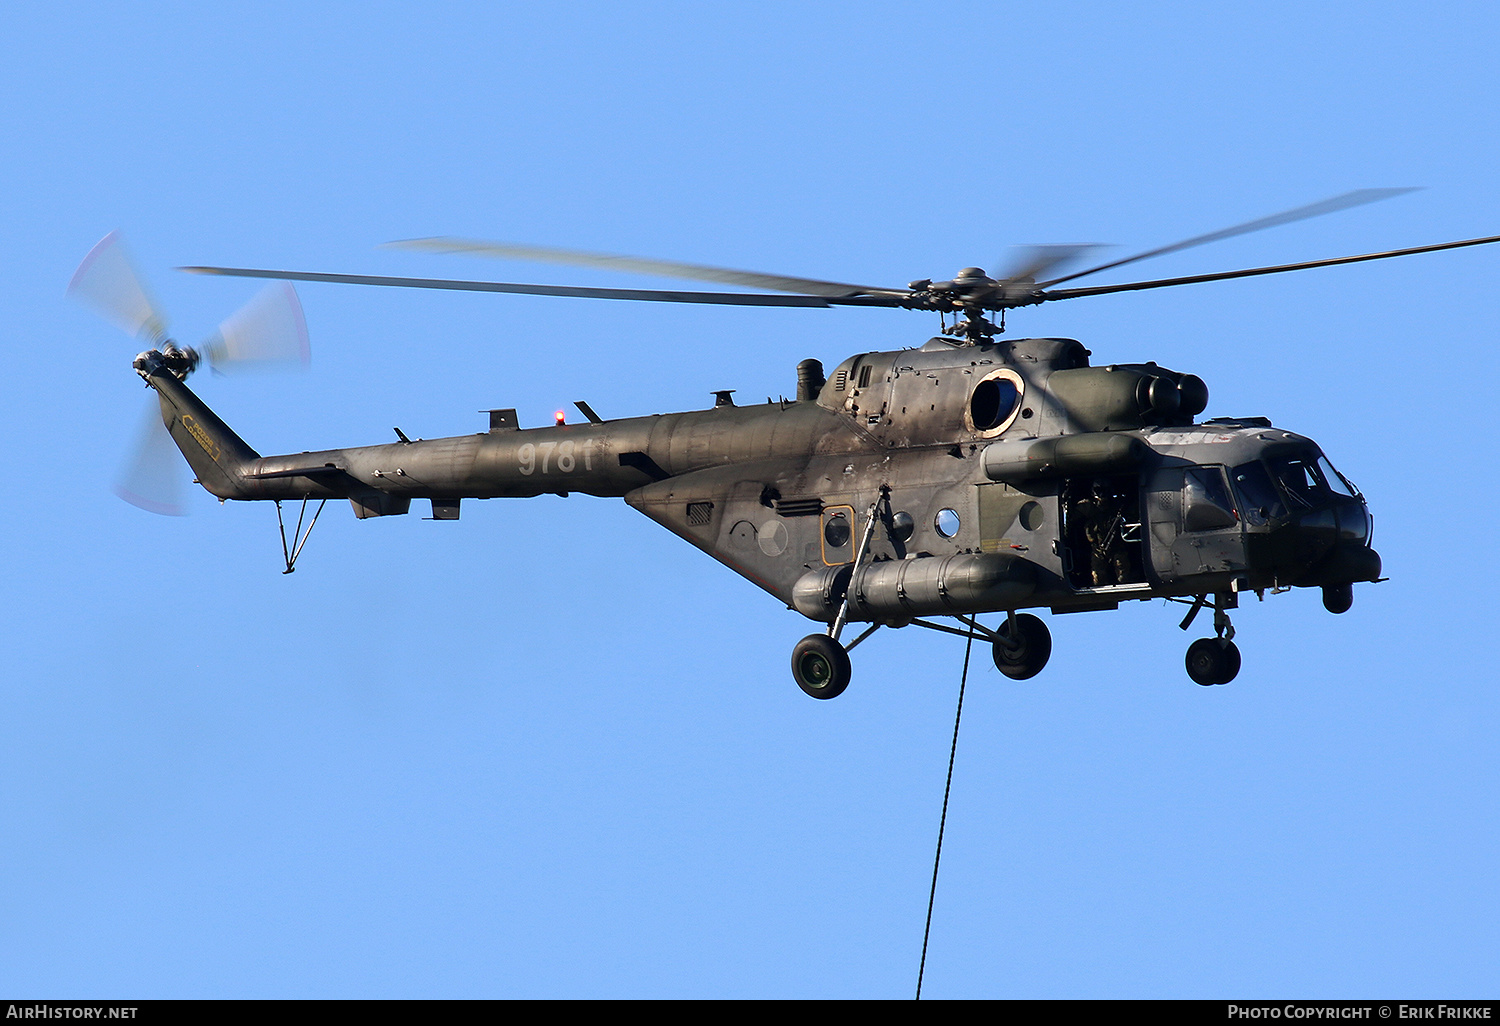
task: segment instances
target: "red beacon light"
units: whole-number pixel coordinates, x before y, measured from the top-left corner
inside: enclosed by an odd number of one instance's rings
[[[557,426],[565,426],[565,416],[564,411],[558,409],[555,413],[555,422]]]

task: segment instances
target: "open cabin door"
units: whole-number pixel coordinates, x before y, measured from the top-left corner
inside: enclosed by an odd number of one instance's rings
[[[1137,586],[1145,582],[1143,554],[1140,480],[1135,474],[1094,478],[1070,478],[1064,482],[1061,491],[1061,552],[1064,556],[1064,572],[1071,588],[1079,590]]]

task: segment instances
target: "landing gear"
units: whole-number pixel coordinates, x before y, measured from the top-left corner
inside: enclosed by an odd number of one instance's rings
[[[1234,679],[1241,667],[1241,657],[1238,648],[1232,641],[1221,638],[1204,638],[1196,641],[1189,647],[1186,657],[1186,672],[1195,683],[1205,686],[1225,684]]]
[[[801,689],[807,694],[818,699],[831,699],[841,694],[850,682],[852,671],[848,653],[840,643],[826,634],[814,634],[806,637],[794,647],[791,664],[794,678]]]
[[[993,657],[996,667],[1005,675],[1016,680],[1028,679],[1040,673],[1050,658],[1052,642],[1048,628],[1040,618],[1030,614],[1011,612],[993,637]]]
[[[918,618],[877,621],[846,645],[840,644],[835,633],[822,633],[805,636],[793,649],[791,664],[793,678],[805,693],[817,699],[831,699],[843,693],[851,679],[850,652],[882,626],[897,628],[913,625],[967,639],[991,642],[995,665],[1005,675],[1016,680],[1028,679],[1040,673],[1050,658],[1052,643],[1050,632],[1044,622],[1034,615],[1011,612],[996,631],[985,628],[969,615],[954,614],[963,629]],[[831,632],[843,627],[839,619],[829,627]]]
[[[1215,595],[1213,601],[1215,638],[1200,639],[1191,644],[1186,655],[1186,669],[1189,676],[1195,683],[1205,686],[1221,685],[1233,680],[1241,669],[1241,655],[1233,640],[1235,632],[1227,611],[1237,607],[1237,593],[1230,592]],[[1185,631],[1208,600],[1206,595],[1199,595],[1187,616],[1179,626]]]
[[[848,652],[879,628],[880,623],[875,623],[846,647],[838,640],[845,624],[850,602],[849,581],[853,578],[845,577],[844,592],[837,613],[826,634],[809,635],[795,646],[792,655],[792,673],[799,687],[808,695],[818,699],[830,699],[842,694],[850,682],[852,670]],[[888,488],[882,485],[880,497],[869,506],[865,528],[853,561],[853,569],[859,568],[863,562],[877,523],[877,512],[882,501],[888,502]]]

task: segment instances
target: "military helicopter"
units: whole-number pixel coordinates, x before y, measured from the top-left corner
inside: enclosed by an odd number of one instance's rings
[[[1214,633],[1188,646],[1186,674],[1200,686],[1227,684],[1242,665],[1230,616],[1241,595],[1319,587],[1330,613],[1349,610],[1355,583],[1382,580],[1366,499],[1311,440],[1259,417],[1194,419],[1208,407],[1208,387],[1199,377],[1149,363],[1090,365],[1090,352],[1075,339],[1001,337],[1007,310],[1053,301],[1284,272],[1493,243],[1499,236],[1282,265],[1093,287],[1057,287],[1063,283],[1171,252],[1408,192],[1382,188],[1351,193],[1057,277],[1046,277],[1086,247],[1037,247],[1004,275],[968,266],[950,280],[877,287],[555,249],[444,238],[393,244],[429,251],[539,260],[767,289],[769,293],[657,291],[218,267],[183,268],[200,273],[275,279],[613,299],[762,306],[875,306],[939,312],[941,333],[917,348],[853,355],[827,374],[815,358],[798,364],[795,398],[742,407],[726,391],[706,410],[605,420],[580,401],[584,422],[521,428],[514,409],[491,409],[485,431],[465,436],[384,444],[273,456],[256,453],[184,384],[204,359],[220,370],[248,361],[306,359],[300,308],[289,284],[258,299],[203,348],[178,347],[112,235],[84,260],[71,290],[151,345],[132,365],[158,396],[161,423],[203,488],[222,499],[302,503],[290,541],[281,522],[287,574],[328,499],[348,499],[358,519],[407,513],[413,500],[429,500],[435,520],[458,520],[463,499],[580,493],[618,497],[822,627],[792,648],[791,674],[804,693],[823,700],[841,695],[851,680],[850,651],[881,627],[915,626],[989,641],[996,668],[1017,681],[1041,673],[1053,648],[1047,625],[1027,608],[1066,613],[1117,609],[1122,601],[1162,598],[1187,605],[1182,630],[1210,608]],[[976,618],[997,612],[1004,618],[992,629]],[[846,645],[841,636],[854,623],[865,628]]]

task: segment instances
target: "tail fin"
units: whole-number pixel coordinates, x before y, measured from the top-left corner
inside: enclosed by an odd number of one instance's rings
[[[160,360],[143,363],[144,357],[137,360],[137,370],[158,395],[164,424],[193,471],[198,483],[219,498],[251,498],[245,475],[259,454],[240,438],[169,369]]]

